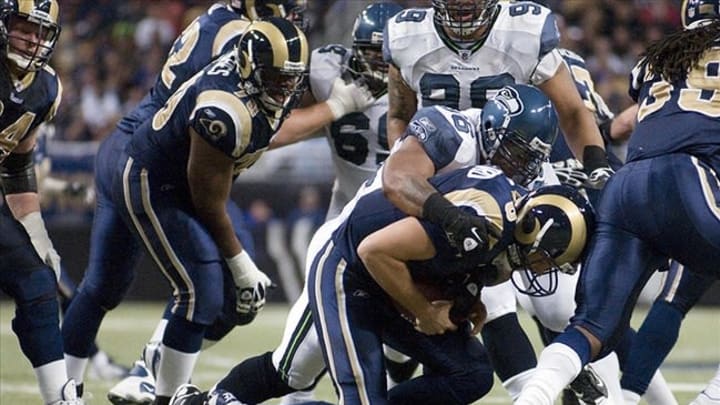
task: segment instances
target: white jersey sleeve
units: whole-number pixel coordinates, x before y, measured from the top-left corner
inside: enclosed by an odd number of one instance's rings
[[[320,102],[325,101],[329,98],[333,82],[346,68],[351,55],[351,51],[342,45],[335,44],[331,44],[314,50],[311,55],[310,71],[309,76],[311,91],[316,101]]]
[[[433,23],[434,10],[430,8],[404,10],[388,21],[385,31],[384,46],[384,58],[399,69],[403,79],[417,94],[419,107],[439,104],[462,110],[472,107],[481,108],[496,89],[512,83],[539,84],[554,76],[563,61],[556,49],[559,41],[559,34],[554,17],[549,9],[533,2],[501,2],[490,32],[485,39],[465,48],[461,48]]]

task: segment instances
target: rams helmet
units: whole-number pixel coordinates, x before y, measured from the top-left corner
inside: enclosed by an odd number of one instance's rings
[[[510,248],[508,256],[513,269],[523,271],[525,286],[519,286],[513,277],[516,287],[523,293],[535,296],[543,296],[553,293],[557,287],[557,272],[572,274],[577,270],[577,265],[583,258],[586,246],[595,226],[594,212],[588,200],[573,187],[562,185],[553,185],[539,188],[531,192],[522,199],[517,207],[518,217],[514,234],[515,244]]]
[[[297,102],[306,89],[307,83],[309,50],[307,39],[301,30],[288,20],[276,17],[271,17],[266,20],[252,22],[240,38],[236,49],[239,73],[243,81],[242,86],[248,95],[254,96],[268,118],[273,128],[277,128],[287,113]]]
[[[708,23],[720,18],[720,0],[683,0],[681,11],[682,15],[681,16],[682,24],[685,29],[692,29]]]
[[[59,6],[57,0],[0,0],[0,36],[6,57],[17,69],[24,71],[36,71],[42,69],[48,62],[55,48],[61,29],[58,23],[59,13]],[[21,48],[17,45],[22,42],[27,45]]]
[[[559,131],[557,114],[548,97],[535,87],[518,84],[502,87],[483,107],[479,124],[481,137],[481,152],[486,161],[501,168],[507,177],[524,187],[540,174],[542,163],[548,161],[552,148]]]
[[[256,20],[273,16],[287,19],[293,22],[303,31],[308,27],[304,16],[304,12],[307,7],[307,0],[231,0],[231,6],[237,13],[245,16],[251,20]]]

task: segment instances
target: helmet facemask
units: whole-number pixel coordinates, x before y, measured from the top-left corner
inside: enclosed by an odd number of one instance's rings
[[[507,177],[511,178],[515,183],[526,186],[539,176],[542,168],[542,163],[548,161],[551,149],[551,145],[545,144],[537,138],[528,141],[522,136],[513,131],[509,131],[505,128],[495,128],[489,127],[485,129],[486,136],[496,137],[496,146],[487,153],[487,160],[494,165],[499,167]]]
[[[289,112],[299,101],[302,95],[307,90],[307,72],[304,67],[294,66],[292,62],[286,62],[286,67],[280,69],[273,67],[258,67],[253,71],[252,79],[248,81],[252,86],[246,86],[246,90],[250,87],[249,94],[254,94],[259,103],[271,122],[271,126],[275,127],[279,125]]]
[[[22,71],[36,71],[42,69],[48,62],[54,50],[60,31],[59,27],[48,14],[40,10],[34,9],[28,14],[15,12],[2,18],[3,32],[5,37],[6,56],[16,68]],[[20,49],[21,42],[24,46],[26,50]],[[35,39],[29,39],[30,35]]]
[[[498,0],[433,0],[432,3],[435,13],[434,19],[436,24],[440,25],[448,30],[458,39],[465,39],[469,38],[481,28],[489,23],[493,16]]]
[[[387,91],[388,74],[388,64],[383,60],[382,50],[380,45],[367,45],[355,44],[353,47],[353,61],[350,65],[349,70],[355,78],[367,85],[370,90],[376,98]]]

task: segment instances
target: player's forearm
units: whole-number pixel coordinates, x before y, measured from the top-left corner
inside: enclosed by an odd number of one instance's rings
[[[358,254],[371,275],[381,288],[395,301],[403,308],[416,316],[429,310],[430,304],[423,294],[418,290],[413,281],[407,266],[401,261],[393,257],[387,253],[368,245],[363,241],[358,248]]]
[[[629,107],[615,117],[611,123],[610,136],[612,141],[625,141],[629,138],[636,124],[636,118],[639,105],[635,104],[633,106]]]
[[[202,224],[207,228],[223,257],[228,258],[233,257],[240,253],[243,249],[235,233],[230,219],[225,209],[225,205],[207,204],[194,199],[195,210]]]
[[[585,147],[594,145],[604,149],[604,144],[598,127],[591,113],[583,107],[574,109],[568,112],[560,123],[561,128],[566,138],[567,143],[574,155],[578,160],[582,161]]]
[[[289,116],[272,138],[270,142],[269,149],[274,149],[304,140],[319,132],[324,127],[333,121],[333,116],[332,112],[326,103],[323,102],[304,108],[292,110]]]
[[[383,179],[383,188],[385,195],[392,204],[407,214],[417,217],[422,217],[423,213],[422,208],[428,197],[438,191],[424,178],[411,173],[404,175],[401,173],[393,173]]]
[[[391,65],[388,72],[388,99],[387,128],[388,144],[391,149],[394,144],[403,134],[408,124],[417,110],[417,98],[415,93],[405,82],[397,68]]]
[[[9,194],[5,196],[6,203],[14,218],[18,220],[33,212],[40,212],[40,202],[39,195],[34,192],[24,192],[26,193]]]
[[[388,145],[391,150],[395,142],[401,138],[405,131],[407,127],[409,120],[404,117],[402,118],[394,118],[389,116],[387,122],[387,131]]]

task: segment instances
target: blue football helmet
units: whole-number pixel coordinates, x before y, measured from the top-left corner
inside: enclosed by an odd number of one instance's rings
[[[53,52],[61,30],[59,24],[59,5],[57,0],[0,0],[0,38],[2,50],[9,61],[17,68],[24,71],[36,71],[42,69],[48,62]],[[27,24],[22,30],[32,29],[36,35],[34,40],[27,39],[27,35],[23,37],[14,37],[12,32],[15,24],[23,23]],[[25,51],[12,46],[11,40],[31,43],[35,51]]]
[[[363,79],[374,95],[378,96],[387,90],[387,78],[388,64],[384,61],[382,51],[384,26],[388,20],[403,9],[400,5],[390,2],[383,2],[369,5],[359,14],[355,21],[352,33],[353,41],[353,59],[350,64],[350,70],[353,75]]]
[[[547,96],[535,87],[518,84],[513,84],[502,88],[488,100],[482,110],[478,132],[481,136],[481,153],[486,161],[501,168],[506,175],[518,184],[526,186],[540,174],[542,163],[548,161],[554,143],[558,135],[558,120],[555,110]]]
[[[720,0],[683,0],[681,11],[682,15],[681,16],[683,27],[686,29],[692,29],[720,18]]]
[[[434,20],[437,25],[447,28],[456,38],[463,39],[469,37],[479,29],[489,23],[494,17],[498,0],[476,0],[470,1],[432,0],[432,4],[434,11]]]
[[[252,22],[241,36],[235,49],[239,74],[243,80],[241,84],[247,94],[255,97],[273,128],[277,129],[289,110],[294,108],[307,87],[307,78],[309,67],[309,49],[306,37],[298,27],[286,19],[274,17]]]
[[[533,296],[543,296],[551,294],[557,289],[558,272],[573,274],[584,255],[587,242],[595,227],[595,218],[593,209],[587,199],[575,188],[562,184],[537,188],[521,199],[517,207],[518,218],[514,234],[516,243],[508,249],[508,258],[513,270],[522,270],[523,286],[513,277],[513,282],[520,292]]]

